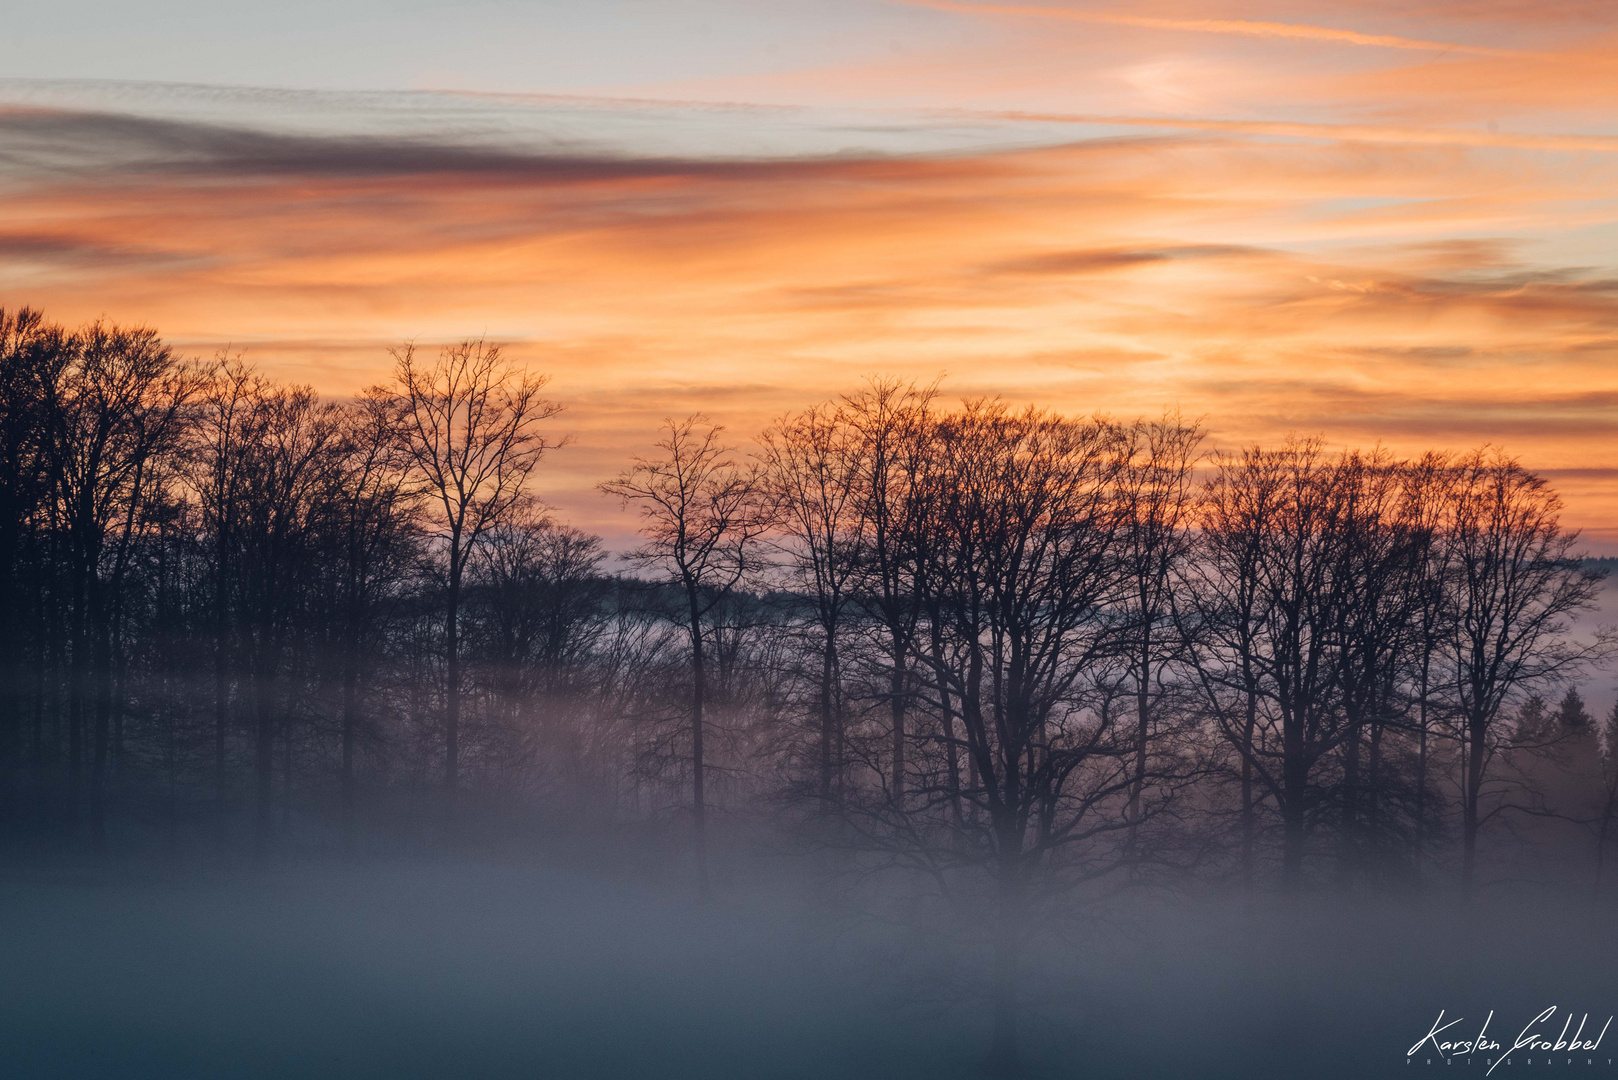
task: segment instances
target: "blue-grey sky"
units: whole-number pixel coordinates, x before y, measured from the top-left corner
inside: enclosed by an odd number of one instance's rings
[[[105,0],[58,0],[20,5],[6,15],[6,74],[13,77],[125,79],[341,89],[399,89],[443,87],[540,92],[598,92],[702,78],[745,76],[841,62],[945,41],[972,32],[945,14],[871,0],[547,0],[381,2],[377,0],[289,0],[249,4],[192,0],[151,0],[137,4]]]

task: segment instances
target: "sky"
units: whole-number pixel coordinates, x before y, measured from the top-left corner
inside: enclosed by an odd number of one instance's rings
[[[994,4],[940,0],[620,0],[217,3],[60,0],[7,14],[0,84],[0,306],[33,305],[68,324],[98,317],[155,326],[186,356],[238,353],[271,374],[341,396],[388,377],[388,346],[486,336],[550,379],[567,445],[549,459],[537,488],[563,518],[619,538],[632,524],[593,487],[651,447],[660,418],[706,411],[742,446],[773,417],[890,374],[940,384],[947,397],[996,394],[1077,414],[1203,416],[1212,448],[1319,433],[1335,446],[1504,447],[1553,480],[1593,552],[1618,555],[1618,7],[1609,0],[1145,0]]]

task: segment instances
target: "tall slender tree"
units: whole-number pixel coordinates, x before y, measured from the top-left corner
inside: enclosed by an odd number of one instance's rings
[[[371,671],[381,647],[386,626],[383,614],[390,593],[404,577],[415,550],[413,522],[417,492],[408,485],[408,462],[397,446],[395,413],[387,396],[371,392],[344,408],[328,490],[322,493],[322,551],[330,556],[327,567],[334,593],[331,616],[340,673],[340,786],[345,846],[352,852],[356,842],[356,754]]]
[[[268,386],[255,395],[241,432],[243,464],[236,519],[239,542],[239,580],[235,588],[242,608],[237,631],[250,685],[255,789],[254,843],[257,855],[266,856],[271,842],[274,754],[277,735],[284,737],[286,754],[291,755],[289,654],[306,612],[306,601],[316,577],[319,533],[325,498],[338,466],[341,414],[335,404],[322,404],[308,387]]]
[[[1128,811],[1132,819],[1139,819],[1154,724],[1160,719],[1158,705],[1165,693],[1161,671],[1177,651],[1173,615],[1173,593],[1190,548],[1189,518],[1193,507],[1192,480],[1202,433],[1199,424],[1188,424],[1177,415],[1167,414],[1154,422],[1139,421],[1126,431],[1128,460],[1119,477],[1121,569],[1125,592],[1119,638],[1121,649],[1134,690],[1136,723],[1135,778]]]
[[[759,561],[759,543],[772,524],[760,467],[743,463],[721,439],[723,429],[696,413],[682,420],[666,420],[655,458],[639,458],[617,478],[599,485],[603,492],[640,511],[643,545],[629,556],[635,561],[658,571],[681,591],[681,620],[689,642],[691,683],[690,719],[693,831],[699,892],[708,895],[705,717],[709,675],[705,643],[705,619],[743,582]]]
[[[1454,721],[1453,735],[1461,753],[1462,883],[1469,888],[1475,883],[1479,832],[1501,808],[1488,803],[1490,768],[1502,746],[1500,719],[1513,697],[1571,677],[1592,662],[1611,656],[1615,639],[1607,632],[1583,643],[1568,635],[1567,617],[1593,604],[1602,578],[1575,558],[1576,535],[1560,527],[1561,501],[1544,480],[1504,453],[1483,449],[1467,454],[1455,462],[1453,517],[1446,538],[1451,547],[1444,655],[1446,688]]]
[[[765,487],[781,527],[783,553],[789,561],[795,588],[807,594],[812,605],[819,652],[818,702],[820,799],[828,804],[843,767],[842,659],[839,649],[856,574],[863,556],[864,520],[859,480],[864,468],[860,435],[829,402],[777,420],[762,436]]]
[[[1117,429],[1105,421],[1079,422],[1035,410],[1014,411],[1002,403],[977,401],[939,422],[939,493],[925,582],[938,601],[930,606],[940,621],[927,654],[935,708],[953,713],[944,730],[973,765],[964,835],[936,857],[988,872],[989,902],[991,1070],[1008,1076],[1019,1071],[1020,965],[1033,902],[1049,892],[1112,872],[1124,864],[1106,838],[1131,824],[1120,810],[1135,782],[1129,732],[1116,723],[1106,696],[1092,696],[1095,675],[1110,643],[1098,611],[1117,602],[1119,585],[1119,515],[1115,489],[1127,456]]]
[[[541,395],[549,377],[533,374],[507,360],[500,345],[477,338],[442,347],[433,363],[421,361],[412,342],[392,350],[395,366],[393,405],[399,441],[423,490],[432,533],[439,544],[443,570],[444,650],[445,659],[444,784],[452,804],[460,773],[461,686],[461,600],[469,557],[489,529],[506,517],[523,496],[530,478],[545,452],[561,444],[541,433],[541,423],[561,412],[561,405]]]
[[[891,744],[888,788],[894,803],[902,808],[907,780],[907,712],[911,694],[911,658],[925,594],[913,577],[926,563],[916,557],[920,531],[928,519],[927,484],[933,440],[931,409],[934,387],[920,388],[892,379],[878,379],[841,401],[843,420],[859,434],[857,490],[859,519],[864,531],[855,596],[884,637]]]
[[[269,389],[267,381],[238,357],[222,354],[216,359],[200,397],[189,449],[190,482],[202,514],[202,526],[210,541],[212,602],[212,661],[213,769],[217,809],[223,810],[228,800],[228,773],[227,760],[232,698],[232,656],[236,635],[232,623],[238,505],[244,476],[246,443],[242,429],[249,425],[257,400]]]

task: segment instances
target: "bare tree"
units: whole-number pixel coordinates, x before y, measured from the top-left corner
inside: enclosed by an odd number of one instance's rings
[[[322,529],[336,595],[332,613],[340,669],[341,797],[345,845],[352,851],[355,843],[356,753],[369,676],[385,628],[381,613],[388,591],[399,582],[414,551],[415,493],[407,487],[408,462],[397,446],[395,417],[390,398],[374,391],[360,397],[343,411],[329,489],[323,493]]]
[[[902,805],[906,783],[906,714],[911,692],[909,665],[924,596],[913,577],[924,564],[915,557],[919,533],[928,519],[927,501],[919,495],[929,468],[928,456],[933,448],[930,410],[934,390],[888,380],[873,380],[865,389],[842,400],[842,416],[860,436],[858,489],[859,518],[865,534],[859,549],[862,556],[857,597],[885,636],[888,671],[887,699],[891,718],[891,761],[888,784],[894,803]]]
[[[200,398],[189,452],[192,487],[200,503],[203,527],[209,535],[212,550],[214,775],[216,804],[222,809],[227,801],[227,744],[230,719],[232,627],[232,558],[236,538],[236,518],[244,465],[244,430],[256,400],[268,389],[264,379],[238,358],[223,354],[216,360]]]
[[[1448,455],[1430,452],[1407,464],[1404,473],[1404,502],[1401,518],[1414,546],[1414,575],[1408,584],[1413,604],[1414,654],[1408,659],[1412,667],[1410,693],[1414,714],[1411,721],[1417,743],[1414,778],[1414,854],[1417,873],[1422,870],[1428,855],[1427,839],[1434,815],[1431,775],[1432,747],[1438,702],[1434,668],[1444,636],[1442,624],[1448,613],[1446,587],[1451,578],[1449,560],[1455,549],[1445,539],[1454,502],[1453,485],[1455,477]]]
[[[25,589],[19,572],[25,537],[33,521],[50,496],[50,433],[45,403],[56,396],[56,387],[71,356],[69,335],[60,327],[47,322],[40,312],[25,307],[11,313],[0,307],[0,786],[0,821],[15,813],[17,769],[22,755],[25,669],[20,653],[25,639]]]
[[[1201,494],[1196,512],[1197,548],[1177,584],[1176,617],[1182,643],[1196,677],[1204,711],[1236,755],[1239,784],[1239,870],[1244,887],[1254,886],[1260,802],[1268,790],[1260,783],[1259,724],[1262,693],[1259,644],[1269,622],[1259,570],[1266,537],[1275,524],[1281,493],[1276,472],[1262,467],[1262,456],[1255,451],[1236,455],[1215,455],[1215,468]]]
[[[969,812],[943,846],[929,851],[910,842],[908,856],[934,868],[986,869],[989,885],[991,1068],[1002,1075],[1018,1072],[1019,966],[1033,901],[1111,874],[1126,863],[1108,837],[1132,825],[1123,810],[1135,782],[1131,731],[1116,724],[1108,695],[1092,696],[1097,668],[1109,645],[1100,611],[1115,602],[1118,585],[1118,505],[1114,490],[1126,456],[1117,430],[1107,422],[1077,422],[1031,409],[1015,413],[1000,402],[970,402],[960,414],[939,421],[939,487],[928,570],[921,578],[937,602],[928,605],[941,625],[925,639],[933,708],[941,715],[941,738],[956,744],[971,764],[972,780],[962,795]],[[944,809],[941,793],[917,790],[917,798]],[[936,832],[913,821],[906,833],[917,838]]]
[[[1138,421],[1128,432],[1128,460],[1119,478],[1121,566],[1126,596],[1120,642],[1134,690],[1137,727],[1135,777],[1129,800],[1129,817],[1139,819],[1157,702],[1164,696],[1162,670],[1177,651],[1173,614],[1173,593],[1190,550],[1188,522],[1193,506],[1192,478],[1202,434],[1199,424],[1187,424],[1177,414],[1168,414],[1153,422]]]
[[[274,753],[277,735],[285,737],[289,764],[291,754],[290,701],[284,676],[307,594],[316,574],[317,541],[327,495],[339,466],[341,415],[337,405],[321,403],[309,387],[261,385],[255,390],[238,433],[241,449],[241,474],[236,499],[235,528],[238,544],[240,615],[237,627],[250,687],[255,788],[254,847],[259,858],[267,855],[271,839]]]
[[[540,395],[548,379],[518,368],[505,358],[499,345],[478,338],[443,347],[434,363],[421,362],[412,343],[395,348],[394,408],[399,439],[425,492],[433,530],[441,544],[444,562],[445,676],[444,783],[453,800],[460,767],[461,669],[459,616],[468,558],[488,530],[504,518],[523,495],[530,476],[545,452],[561,444],[542,436],[538,425],[562,410],[559,404]]]
[[[144,510],[158,484],[160,457],[176,452],[185,422],[185,407],[199,388],[200,378],[191,367],[179,363],[153,330],[96,322],[72,336],[69,361],[46,403],[52,472],[68,543],[68,565],[72,604],[71,629],[72,670],[69,687],[70,797],[75,805],[82,767],[86,705],[93,709],[90,805],[92,840],[100,847],[106,838],[105,795],[112,709],[112,613],[116,594],[123,585],[136,532],[144,525]]]
[[[1359,871],[1384,873],[1397,867],[1389,857],[1404,845],[1396,842],[1405,832],[1403,815],[1390,812],[1403,800],[1402,779],[1390,765],[1390,733],[1405,728],[1409,658],[1420,648],[1422,585],[1426,551],[1422,531],[1407,519],[1410,471],[1384,451],[1345,453],[1336,466],[1333,530],[1340,536],[1334,581],[1342,582],[1334,596],[1332,637],[1340,658],[1337,667],[1344,734],[1339,753],[1339,775],[1333,791],[1338,819],[1338,883],[1346,888]]]
[[[485,687],[491,692],[504,733],[536,770],[576,777],[585,763],[584,738],[578,726],[585,721],[589,655],[608,618],[604,598],[609,584],[600,571],[605,556],[598,537],[552,521],[536,507],[529,507],[491,530],[478,553],[474,569],[475,596],[470,608]]]
[[[1324,795],[1320,776],[1341,746],[1355,734],[1342,708],[1343,651],[1339,632],[1344,608],[1360,586],[1349,557],[1353,543],[1352,519],[1343,509],[1352,498],[1352,458],[1332,462],[1317,440],[1291,441],[1279,450],[1252,449],[1216,457],[1202,522],[1208,559],[1203,567],[1197,623],[1187,635],[1195,644],[1196,668],[1212,718],[1242,761],[1244,832],[1252,829],[1254,782],[1274,801],[1283,825],[1282,884],[1287,891],[1300,890],[1309,828]]]
[[[1559,522],[1560,498],[1538,477],[1504,454],[1484,449],[1459,458],[1454,465],[1454,506],[1446,540],[1451,547],[1443,653],[1446,689],[1454,719],[1454,737],[1461,751],[1462,883],[1470,889],[1475,879],[1479,830],[1504,806],[1484,806],[1490,766],[1501,746],[1499,723],[1503,709],[1515,696],[1570,677],[1592,662],[1611,655],[1615,641],[1609,632],[1581,644],[1568,634],[1567,617],[1590,606],[1599,591],[1601,575],[1585,569],[1574,555],[1576,535],[1563,530]]]
[[[698,413],[681,420],[666,420],[655,458],[639,458],[615,480],[601,483],[600,490],[640,510],[643,546],[629,555],[636,563],[661,570],[682,592],[682,618],[689,641],[692,678],[690,720],[693,825],[699,889],[705,897],[708,892],[704,740],[704,715],[708,675],[704,643],[704,619],[740,584],[757,563],[759,541],[771,526],[760,468],[741,463],[721,440],[722,429]]]
[[[819,641],[818,719],[819,725],[819,795],[827,803],[840,772],[843,751],[842,670],[839,642],[855,576],[863,553],[863,504],[859,496],[859,479],[863,469],[860,433],[840,418],[835,407],[825,403],[779,420],[762,435],[765,485],[783,532],[782,548],[789,560],[795,584],[811,598]]]

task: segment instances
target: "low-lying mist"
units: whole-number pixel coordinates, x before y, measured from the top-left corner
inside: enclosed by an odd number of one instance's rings
[[[988,1023],[980,929],[962,909],[857,876],[832,856],[790,860],[737,852],[716,861],[713,899],[701,904],[680,874],[608,872],[610,850],[560,860],[447,858],[314,859],[260,868],[141,862],[36,865],[0,887],[0,1073],[16,1078],[163,1077],[951,1078],[980,1076]],[[1030,940],[1019,995],[1027,1075],[1059,1077],[1376,1077],[1442,1060],[1429,1042],[1409,1066],[1404,1059],[1442,1011],[1470,1039],[1492,1010],[1488,1036],[1507,1046],[1548,1006],[1558,1010],[1541,1028],[1554,1040],[1569,1010],[1593,1038],[1613,1010],[1611,909],[1539,888],[1488,892],[1468,903],[1451,894],[1255,896],[1205,887],[1129,891],[1070,905]],[[1529,1049],[1512,1064],[1550,1061]],[[1481,1054],[1466,1075],[1486,1072]]]

